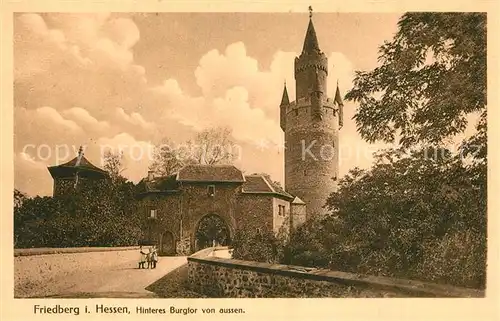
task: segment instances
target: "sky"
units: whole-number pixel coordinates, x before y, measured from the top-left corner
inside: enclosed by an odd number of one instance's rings
[[[291,100],[295,99],[293,60],[301,51],[309,19],[307,13],[122,13],[111,14],[27,13],[15,15],[14,28],[14,150],[15,188],[30,195],[51,195],[53,181],[46,167],[63,163],[75,157],[80,144],[85,146],[85,157],[97,166],[102,166],[103,147],[122,148],[124,152],[124,176],[135,183],[146,176],[152,158],[146,151],[167,138],[178,143],[185,142],[204,129],[222,126],[231,128],[233,141],[241,147],[235,165],[246,173],[263,172],[270,174],[273,179],[283,182],[283,133],[279,126],[279,106],[285,80]],[[329,57],[328,96],[333,97],[337,80],[343,95],[351,88],[355,70],[371,70],[377,66],[378,47],[395,34],[400,13],[314,13],[313,19],[321,50]],[[357,109],[355,104],[347,102],[344,107],[344,126],[340,131],[340,174],[344,175],[355,166],[366,168],[372,163],[371,153],[382,146],[366,144],[358,135],[352,117]]]

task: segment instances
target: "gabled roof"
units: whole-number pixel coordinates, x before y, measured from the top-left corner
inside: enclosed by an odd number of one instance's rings
[[[278,185],[273,183],[269,178],[264,175],[249,175],[245,177],[245,182],[242,187],[242,192],[248,194],[266,194],[284,197],[291,200],[294,197],[285,191]]]
[[[175,179],[180,182],[213,182],[236,183],[241,183],[246,182],[242,172],[233,165],[188,165],[180,169]]]
[[[301,205],[306,205],[306,203],[302,201],[299,197],[296,196],[292,202],[292,204]]]

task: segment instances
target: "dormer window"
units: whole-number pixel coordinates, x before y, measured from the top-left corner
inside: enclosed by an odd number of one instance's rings
[[[214,197],[215,193],[215,185],[209,185],[207,190],[208,192],[208,196],[213,197]]]

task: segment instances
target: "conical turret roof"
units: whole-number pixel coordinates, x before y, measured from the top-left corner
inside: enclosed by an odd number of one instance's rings
[[[304,42],[303,49],[302,53],[307,53],[320,52],[319,44],[315,30],[312,20],[313,19],[310,19]]]
[[[282,98],[280,105],[281,106],[288,105],[289,103],[289,97],[287,91],[286,83],[285,82],[284,87]]]

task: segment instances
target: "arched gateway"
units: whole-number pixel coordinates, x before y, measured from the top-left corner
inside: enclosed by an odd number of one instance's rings
[[[160,247],[160,254],[163,255],[176,255],[175,239],[173,234],[169,231],[165,231],[161,236]]]
[[[207,214],[201,218],[196,226],[194,237],[195,237],[195,250],[197,251],[207,247],[216,246],[225,246],[230,245],[231,241],[231,233],[230,229],[228,225],[222,217],[216,214]]]

